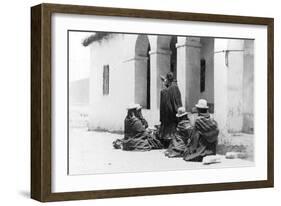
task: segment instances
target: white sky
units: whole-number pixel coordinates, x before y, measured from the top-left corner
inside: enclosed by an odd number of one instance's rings
[[[90,65],[90,47],[84,47],[81,42],[87,37],[95,33],[91,32],[76,32],[71,31],[73,32],[69,32],[69,81],[73,81],[81,79],[88,78],[89,77]]]

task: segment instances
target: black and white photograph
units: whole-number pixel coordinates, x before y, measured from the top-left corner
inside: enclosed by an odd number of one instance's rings
[[[274,74],[273,70],[274,46],[274,22],[272,18],[215,14],[137,9],[79,5],[41,4],[32,8],[32,25],[31,92],[32,96],[31,147],[31,193],[33,198],[42,202],[169,194],[260,188],[274,187]]]
[[[103,31],[67,30],[68,104],[67,110],[68,118],[68,175],[81,175],[119,173],[152,172],[228,168],[251,167],[255,166],[255,127],[254,77],[255,39],[179,35],[109,32]]]

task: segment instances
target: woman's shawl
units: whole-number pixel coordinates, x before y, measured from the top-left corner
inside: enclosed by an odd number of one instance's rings
[[[145,128],[148,128],[148,122],[146,121],[147,120],[142,117],[142,116],[138,119],[140,119],[142,123]]]
[[[182,157],[187,145],[190,138],[193,135],[194,131],[193,127],[191,125],[189,120],[183,120],[178,123],[175,135],[170,144],[166,152],[165,153],[166,156],[171,157]]]
[[[160,141],[154,136],[146,131],[145,126],[140,119],[134,116],[132,117],[127,117],[125,120],[125,133],[124,138],[122,141],[122,146],[123,150],[134,150],[145,151],[153,149],[160,149],[163,147]]]
[[[195,122],[195,128],[205,140],[211,143],[216,142],[218,137],[219,131],[217,126],[217,122],[213,119],[212,119],[208,113],[206,114],[200,114],[198,118]]]
[[[184,160],[189,161],[202,161],[203,157],[207,156],[208,155],[215,155],[216,153],[216,148],[218,137],[219,131],[217,127],[217,124],[215,120],[211,118],[209,114],[200,114],[196,120],[195,123],[194,130],[195,134],[191,136],[190,141],[186,148],[184,152]]]
[[[124,136],[125,139],[132,138],[136,138],[134,137],[139,136],[145,133],[145,129],[144,125],[143,125],[141,120],[134,116],[130,117],[128,115],[125,119],[124,123],[125,127]]]

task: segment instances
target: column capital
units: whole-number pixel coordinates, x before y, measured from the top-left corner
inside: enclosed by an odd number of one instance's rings
[[[150,51],[149,54],[151,55],[156,54],[167,55],[171,55],[172,53],[170,50],[158,49],[154,51]]]
[[[201,48],[202,46],[202,45],[199,41],[187,40],[186,42],[182,43],[178,43],[176,44],[176,48],[185,47],[186,47]]]
[[[123,63],[133,61],[147,61],[148,59],[148,57],[144,56],[135,56],[131,58],[129,58],[123,61]]]
[[[177,41],[176,48],[185,47],[201,48],[202,46],[200,42],[200,37],[178,37]]]

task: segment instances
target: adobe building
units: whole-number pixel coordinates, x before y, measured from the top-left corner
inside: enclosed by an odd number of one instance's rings
[[[160,75],[165,76],[167,72],[172,71],[176,78],[181,92],[183,104],[189,112],[202,97],[208,101],[210,109],[218,123],[222,132],[241,132],[252,133],[254,128],[253,124],[254,112],[254,40],[224,39],[204,37],[192,37],[157,35],[106,33],[96,33],[83,41],[84,46],[90,46],[91,54],[90,81],[89,98],[90,102],[89,125],[90,130],[99,129],[111,131],[123,131],[124,121],[127,105],[131,103],[139,103],[143,108],[143,114],[151,126],[159,124],[159,113],[160,91],[162,87]]]

